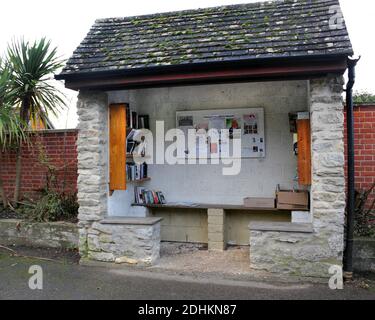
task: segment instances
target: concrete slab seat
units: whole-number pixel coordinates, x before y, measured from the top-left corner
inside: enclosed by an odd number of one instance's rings
[[[160,258],[160,223],[163,218],[144,217],[146,218],[118,217],[108,217],[100,221],[93,223],[87,239],[87,259],[99,261],[143,265],[152,265]]]
[[[207,210],[208,222],[208,249],[211,251],[222,251],[226,249],[227,245],[225,222],[226,218],[226,210],[237,211],[250,211],[259,212],[263,211],[272,212],[282,211],[286,212],[290,212],[290,210],[279,210],[275,208],[252,208],[241,205],[219,204],[212,204],[190,203],[171,203],[173,202],[162,205],[158,204],[133,204],[133,206],[143,206],[147,207],[151,209],[166,208],[173,209],[201,209]]]
[[[171,202],[166,204],[132,204],[132,206],[139,207],[156,208],[160,208],[183,209],[217,209],[230,210],[253,211],[280,211],[289,212],[292,210],[288,210],[273,208],[256,208],[246,207],[242,205],[219,204],[213,204],[191,203],[175,203]]]
[[[253,222],[249,224],[249,229],[255,231],[264,231],[262,232],[271,231],[277,232],[296,233],[312,233],[314,232],[312,223],[300,223],[278,222]]]

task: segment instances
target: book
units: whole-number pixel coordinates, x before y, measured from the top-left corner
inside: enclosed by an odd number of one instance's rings
[[[145,179],[149,176],[147,176],[148,167],[146,163],[142,163],[144,164],[127,164],[126,167],[126,176],[128,181],[132,181]]]
[[[154,204],[159,204],[160,203],[157,195],[155,191],[152,191],[152,193]]]
[[[140,204],[142,204],[143,203],[142,199],[140,195],[141,195],[141,188],[139,187],[135,187],[134,190],[134,199],[135,203]]]
[[[132,141],[127,141],[127,152],[128,154],[132,154],[133,153],[136,146],[136,142]]]
[[[166,204],[166,201],[164,195],[161,191],[155,191],[151,190],[141,187],[135,187],[134,190],[134,200],[136,204]]]
[[[131,129],[131,119],[130,108],[128,104],[126,106],[126,123],[127,127],[130,127]]]
[[[166,204],[166,201],[164,195],[161,191],[157,191],[156,193],[159,200],[159,203],[162,204]]]
[[[134,129],[138,129],[138,119],[137,112],[133,111],[131,111],[131,127]]]
[[[147,115],[139,115],[138,118],[138,128],[141,129],[150,129],[149,120],[149,116]]]

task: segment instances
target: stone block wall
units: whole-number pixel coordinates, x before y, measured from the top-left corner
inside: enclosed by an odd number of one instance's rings
[[[326,278],[330,276],[328,270],[331,265],[341,265],[342,263],[336,253],[331,251],[330,245],[326,239],[320,237],[319,233],[309,233],[272,231],[250,230],[250,267],[257,270],[266,270],[273,273],[284,274],[295,276]]]
[[[46,248],[57,248],[76,249],[78,246],[78,227],[74,223],[60,222],[40,223],[16,219],[0,219],[0,244],[7,246],[26,246]]]
[[[110,262],[138,264],[139,265],[151,265],[159,259],[160,251],[160,219],[146,219],[144,220],[154,220],[147,224],[138,224],[134,222],[124,220],[117,223],[107,222],[97,223],[93,223],[88,236],[88,258],[94,260]],[[137,221],[142,221],[138,217]]]
[[[342,266],[343,261],[344,239],[345,187],[344,166],[344,144],[343,140],[344,124],[343,104],[342,102],[343,80],[342,76],[330,76],[323,78],[315,79],[310,81],[310,99],[312,150],[312,176],[311,199],[311,212],[313,216],[313,233],[285,232],[254,230],[250,230],[250,264],[253,269],[263,269],[273,272],[285,273],[303,276],[324,277],[329,277],[328,269],[332,265]]]

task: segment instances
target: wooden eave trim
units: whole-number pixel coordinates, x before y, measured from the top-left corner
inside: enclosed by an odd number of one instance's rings
[[[95,89],[106,90],[149,87],[154,87],[190,84],[208,84],[218,82],[227,82],[262,79],[262,80],[273,79],[277,80],[281,78],[285,80],[296,78],[304,78],[308,79],[314,76],[332,73],[343,74],[347,68],[346,59],[335,61],[317,62],[280,65],[274,65],[246,66],[239,68],[218,68],[210,70],[187,70],[183,72],[158,73],[138,75],[115,76],[111,77],[95,78],[87,77],[79,80],[67,79],[65,82],[65,86],[70,89],[76,90],[87,89]]]

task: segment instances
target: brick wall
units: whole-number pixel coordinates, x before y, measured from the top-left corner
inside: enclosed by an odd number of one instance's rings
[[[362,106],[356,106],[354,110],[354,118],[355,122],[354,126],[355,134],[355,162],[356,190],[368,190],[375,181],[375,105],[364,105]],[[375,195],[370,198],[369,204],[374,199]],[[346,132],[346,124],[345,127],[345,142],[347,137]],[[347,149],[345,143],[345,154],[347,155]]]
[[[56,130],[52,131],[41,131],[31,136],[31,146],[22,146],[22,171],[21,198],[34,198],[38,195],[37,191],[45,186],[48,177],[46,165],[42,165],[39,159],[41,154],[45,154],[50,164],[57,168],[56,175],[56,183],[53,184],[62,191],[69,193],[73,193],[77,191],[77,149],[76,151],[77,130]],[[3,153],[0,152],[0,173],[4,183],[4,188],[8,196],[12,198],[14,193],[16,166],[16,155],[14,151]]]

